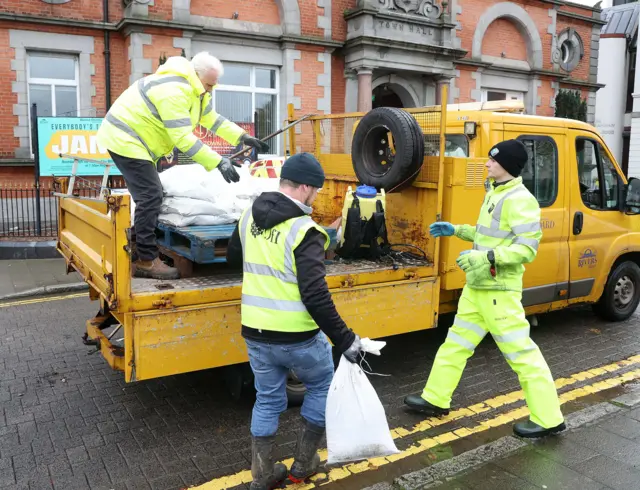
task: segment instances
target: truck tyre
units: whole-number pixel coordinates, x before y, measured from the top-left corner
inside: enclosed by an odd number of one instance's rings
[[[287,378],[286,391],[289,406],[298,406],[302,405],[306,391],[306,388],[302,382],[300,382],[294,372],[290,370]],[[332,348],[332,353],[334,365],[334,370],[336,369],[340,361],[341,355],[335,348]]]
[[[612,272],[609,276],[602,295],[599,301],[595,304],[593,308],[597,315],[606,320],[611,321],[623,321],[629,318],[635,311],[640,301],[640,267],[634,262],[630,261],[626,261],[619,264]]]
[[[286,388],[286,392],[289,406],[298,406],[302,405],[306,391],[305,385],[301,382],[299,380],[293,371],[289,371],[287,379]]]
[[[355,131],[352,144],[352,162],[355,173],[361,184],[372,186],[387,191],[399,191],[408,186],[414,181],[423,162],[424,154],[424,137],[421,129],[416,120],[407,112],[397,108],[381,107],[368,112],[360,121]],[[391,150],[388,139],[388,132],[392,135],[395,152]]]

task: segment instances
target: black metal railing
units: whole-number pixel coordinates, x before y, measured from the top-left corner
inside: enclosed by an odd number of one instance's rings
[[[59,198],[53,194],[61,191],[60,184],[54,181],[45,181],[40,184],[38,189],[33,183],[19,182],[0,182],[0,238],[22,240],[26,238],[44,237],[52,238],[57,236],[58,230],[58,206]],[[100,193],[100,180],[82,180],[74,185],[74,195],[82,197],[98,197]],[[124,180],[119,177],[112,177],[109,184],[110,188],[125,188]]]

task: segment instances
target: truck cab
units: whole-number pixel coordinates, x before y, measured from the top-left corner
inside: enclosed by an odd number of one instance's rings
[[[467,198],[474,194],[476,201],[484,191],[478,189],[480,169],[479,162],[487,161],[489,149],[500,140],[517,139],[523,142],[529,154],[529,160],[521,175],[524,184],[537,199],[541,208],[543,236],[535,261],[527,265],[524,280],[523,302],[530,314],[563,308],[578,303],[593,303],[597,313],[610,320],[624,320],[634,312],[640,300],[640,219],[637,215],[637,178],[628,182],[602,138],[593,126],[577,120],[525,115],[521,101],[449,105],[447,113],[447,138],[466,151],[466,158],[453,158],[452,167],[465,166],[465,179],[460,188],[445,196],[445,206],[456,224],[462,219],[473,225],[479,204],[466,216],[455,200],[461,198],[463,188]],[[445,282],[446,288],[461,288],[464,278],[449,266],[453,276]],[[449,239],[449,262],[466,245]]]

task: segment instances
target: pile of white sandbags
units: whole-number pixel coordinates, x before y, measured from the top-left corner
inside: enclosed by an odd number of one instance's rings
[[[252,177],[247,166],[236,168],[240,176],[240,182],[228,184],[218,170],[209,172],[198,164],[177,165],[159,174],[164,192],[164,197],[159,221],[170,225],[177,226],[230,224],[238,221],[242,213],[262,192],[278,190],[279,179]]]

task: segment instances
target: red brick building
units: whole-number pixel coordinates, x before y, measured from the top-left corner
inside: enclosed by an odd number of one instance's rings
[[[226,71],[215,96],[217,111],[238,122],[256,126],[262,137],[278,127],[286,115],[286,103],[293,102],[298,113],[349,112],[384,105],[412,107],[437,103],[437,87],[448,82],[451,102],[509,99],[523,99],[529,113],[553,115],[554,97],[560,88],[577,89],[588,100],[590,122],[594,117],[600,10],[556,0],[520,0],[513,2],[482,0],[8,0],[0,2],[0,135],[0,179],[25,178],[33,172],[30,138],[29,105],[37,101],[41,115],[103,116],[107,108],[130,83],[156,69],[162,56],[191,55],[206,49],[224,61]]]

